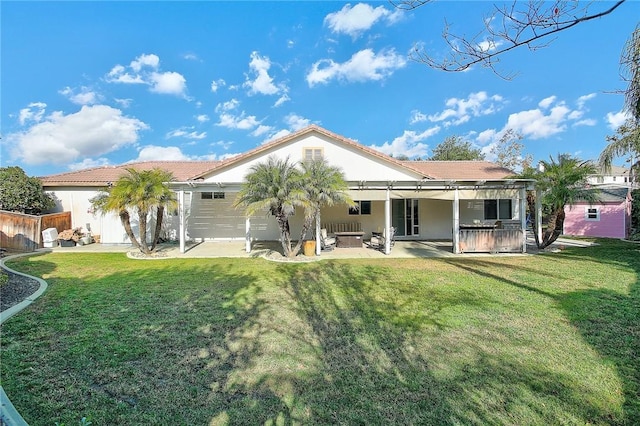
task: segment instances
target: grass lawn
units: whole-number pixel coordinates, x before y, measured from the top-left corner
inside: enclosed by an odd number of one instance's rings
[[[290,264],[273,263],[260,259],[179,259],[144,261],[127,259],[123,254],[50,254],[13,261],[11,267],[45,278],[51,286],[42,298],[2,327],[1,365],[2,385],[29,425],[75,424],[85,415],[95,425],[353,424],[364,425],[572,424],[579,425],[640,424],[640,245],[602,239],[600,247],[568,249],[560,253],[521,257],[356,260]]]

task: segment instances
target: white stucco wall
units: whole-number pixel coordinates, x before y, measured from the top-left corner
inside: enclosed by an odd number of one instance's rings
[[[261,153],[256,157],[247,159],[243,162],[234,164],[230,167],[207,177],[205,181],[210,182],[233,183],[242,182],[252,165],[263,161],[272,154],[280,158],[289,157],[292,162],[302,161],[305,148],[321,148],[323,152],[323,157],[327,159],[330,165],[341,168],[347,181],[373,181],[382,179],[387,180],[409,180],[420,179],[418,175],[384,161],[352,146],[331,140],[319,134],[308,134],[303,137]]]

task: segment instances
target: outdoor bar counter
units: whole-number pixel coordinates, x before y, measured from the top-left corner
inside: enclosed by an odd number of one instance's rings
[[[461,224],[459,227],[459,247],[461,253],[488,252],[494,253],[501,252],[514,253],[523,251],[523,236],[521,227],[517,224],[509,224],[508,228],[493,224],[480,223],[482,224]]]

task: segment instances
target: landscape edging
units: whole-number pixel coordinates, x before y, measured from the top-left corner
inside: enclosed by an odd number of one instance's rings
[[[52,250],[41,250],[36,252],[16,254],[0,259],[0,268],[12,273],[36,280],[39,284],[39,289],[18,304],[0,313],[0,325],[10,318],[24,309],[32,303],[46,291],[48,284],[42,279],[20,272],[14,270],[5,265],[5,261],[19,257],[39,254],[49,252]],[[0,387],[0,419],[3,425],[14,426],[29,426],[12,404],[1,385]]]

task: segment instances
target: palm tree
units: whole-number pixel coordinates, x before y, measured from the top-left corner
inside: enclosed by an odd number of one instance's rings
[[[285,256],[290,257],[296,256],[297,252],[292,251],[289,219],[295,212],[296,207],[303,208],[308,206],[307,195],[303,187],[303,176],[300,170],[287,158],[283,160],[271,155],[266,161],[252,166],[234,203],[235,207],[244,207],[246,215],[251,216],[259,212],[267,211],[274,216],[279,226],[281,237],[281,242]]]
[[[598,160],[604,170],[610,170],[614,159],[618,157],[630,156],[631,162],[630,173],[631,183],[635,181],[634,177],[637,173],[640,166],[640,126],[631,118],[626,121],[623,125],[618,128],[615,135],[607,137],[608,144],[601,153]]]
[[[599,160],[600,165],[606,170],[610,170],[613,160],[617,157],[629,155],[631,159],[631,181],[634,182],[633,176],[640,166],[640,23],[625,45],[621,58],[621,66],[623,70],[623,79],[629,82],[628,87],[624,92],[625,100],[624,110],[628,113],[629,117],[625,123],[617,129],[616,135],[607,137],[608,143],[600,155]]]
[[[150,254],[155,248],[160,235],[164,213],[167,207],[174,208],[177,204],[174,192],[170,190],[167,184],[173,177],[171,173],[158,168],[150,170],[138,170],[134,168],[126,168],[126,174],[119,178],[114,185],[103,190],[95,197],[91,201],[95,209],[104,213],[109,212],[114,212],[118,214],[128,236],[134,246],[146,254]],[[147,230],[149,216],[155,212],[156,222],[153,237],[151,243],[147,244]],[[139,222],[139,241],[135,236],[132,229],[130,220],[132,211],[137,215]]]
[[[552,158],[548,161],[541,161],[539,171],[529,168],[518,177],[536,179],[536,186],[542,195],[541,203],[549,212],[547,228],[543,232],[541,241],[536,241],[539,248],[545,248],[554,242],[562,234],[565,216],[565,206],[574,204],[578,201],[585,201],[593,203],[597,201],[597,191],[589,188],[587,178],[597,170],[591,162],[585,162],[566,154],[560,154],[556,161]],[[530,208],[535,204],[535,199],[528,196],[527,201]],[[534,234],[537,234],[534,226]]]
[[[316,225],[315,230],[317,236],[320,232],[320,211],[323,206],[332,206],[336,204],[345,204],[351,207],[355,204],[347,192],[348,188],[341,170],[337,167],[329,165],[325,159],[316,159],[314,160],[301,162],[302,171],[303,173],[304,189],[306,193],[305,218],[298,243],[294,251],[298,251],[304,239],[314,220]]]

